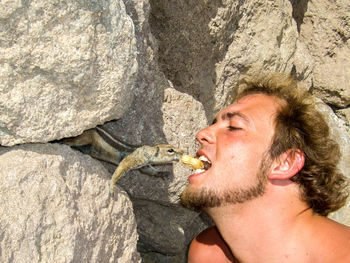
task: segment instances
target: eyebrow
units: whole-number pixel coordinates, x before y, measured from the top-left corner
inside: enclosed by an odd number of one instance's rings
[[[222,120],[229,120],[235,117],[239,117],[249,124],[250,122],[249,118],[245,115],[240,112],[228,112],[224,114],[221,117]],[[212,123],[213,124],[215,124],[217,122],[217,118],[215,118]]]

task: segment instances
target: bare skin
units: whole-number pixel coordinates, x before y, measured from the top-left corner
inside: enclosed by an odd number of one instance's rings
[[[207,229],[202,232],[193,239],[189,248],[188,255],[188,263],[193,263],[197,262],[206,263],[212,263],[215,258],[215,262],[222,263],[227,263],[234,262],[233,256],[230,250],[225,242],[222,238],[216,227],[215,226]]]
[[[217,231],[203,232],[192,242],[189,253],[189,263],[202,262],[200,255],[209,251],[206,242],[217,239],[217,245],[210,250],[214,258],[225,255],[221,262],[275,263],[286,262],[304,263],[350,262],[350,228],[322,216],[316,215],[299,197],[299,187],[289,179],[304,166],[305,157],[301,151],[297,151],[294,155],[287,151],[270,164],[263,194],[245,201],[233,203],[228,202],[216,207],[207,207],[203,209],[215,222]],[[246,96],[234,104],[224,109],[218,114],[216,122],[212,125],[198,132],[197,137],[202,146],[196,155],[205,155],[212,163],[211,168],[202,173],[190,176],[187,190],[194,193],[206,190],[213,190],[217,196],[224,197],[227,192],[235,188],[241,192],[256,184],[256,178],[259,173],[259,164],[268,148],[274,132],[273,120],[278,106],[278,99],[260,94]],[[224,252],[228,248],[236,260],[234,261]]]

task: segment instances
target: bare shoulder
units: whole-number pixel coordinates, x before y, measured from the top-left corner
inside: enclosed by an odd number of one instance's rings
[[[336,244],[338,241],[340,241],[344,242],[344,245],[349,245],[350,243],[350,227],[345,225],[329,219],[329,227],[326,227],[325,231],[326,230],[330,231],[329,232],[330,237],[333,237]]]
[[[338,254],[343,256],[343,258],[348,258],[350,263],[350,227],[341,224],[333,221],[335,225],[334,230],[334,234],[330,234],[330,235],[333,240],[333,244],[336,251],[338,251]]]
[[[231,252],[225,242],[221,237],[216,227],[211,227],[206,229],[196,236],[191,243],[189,248],[188,255],[188,263],[201,263],[212,262],[215,258],[215,262],[222,263],[230,263],[235,262],[231,253]]]
[[[323,262],[350,262],[350,227],[339,223],[329,219],[326,219],[320,229],[320,231],[322,234],[320,239],[320,244],[323,249],[325,257],[329,259]]]

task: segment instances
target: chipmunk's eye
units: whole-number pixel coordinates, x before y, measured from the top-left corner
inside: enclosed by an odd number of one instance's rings
[[[173,154],[175,153],[174,149],[170,148],[169,150],[168,148],[168,153]]]

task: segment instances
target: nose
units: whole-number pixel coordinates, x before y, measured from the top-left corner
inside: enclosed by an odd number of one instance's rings
[[[211,144],[215,142],[215,138],[214,133],[212,129],[212,125],[197,132],[196,138],[202,145],[207,143]]]

